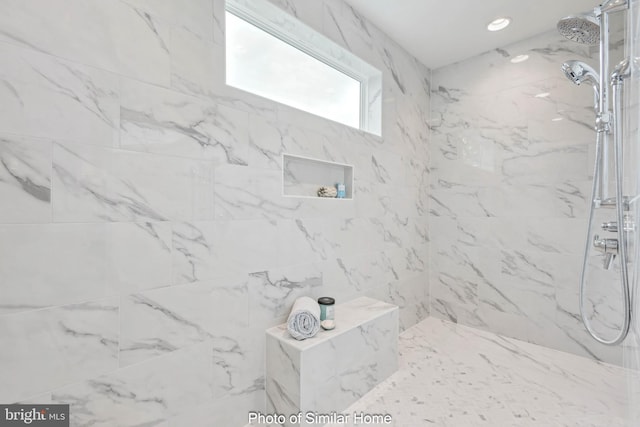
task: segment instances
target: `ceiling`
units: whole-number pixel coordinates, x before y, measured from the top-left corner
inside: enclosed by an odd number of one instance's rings
[[[435,69],[476,55],[498,47],[502,47],[555,28],[557,21],[565,16],[591,10],[602,2],[597,0],[345,0],[429,68]],[[512,18],[511,25],[504,30],[497,32],[488,32],[486,26],[494,18],[505,16]]]

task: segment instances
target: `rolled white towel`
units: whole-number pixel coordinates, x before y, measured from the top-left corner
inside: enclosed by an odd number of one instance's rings
[[[287,321],[287,328],[292,337],[298,340],[303,340],[315,336],[318,332],[320,328],[320,308],[318,303],[310,297],[299,297],[294,303]]]

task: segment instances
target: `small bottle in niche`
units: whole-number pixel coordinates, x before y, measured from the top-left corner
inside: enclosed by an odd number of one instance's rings
[[[330,330],[335,328],[335,316],[334,311],[335,299],[330,297],[322,297],[317,300],[321,310],[320,317],[320,323],[322,328],[326,330]]]
[[[336,183],[337,191],[337,198],[345,198],[346,196],[346,189],[345,184],[339,183],[337,185]]]

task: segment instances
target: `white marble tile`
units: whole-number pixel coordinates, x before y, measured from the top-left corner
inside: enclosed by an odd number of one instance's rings
[[[441,269],[440,249],[452,236],[461,253],[473,253],[481,248],[500,251],[500,273],[477,287],[477,302],[463,304],[458,296],[465,287],[460,276],[451,292],[434,280],[432,290],[434,315],[504,333],[534,342],[602,360],[617,361],[616,356],[603,350],[594,342],[584,338],[571,295],[576,289],[585,233],[590,172],[595,134],[593,130],[593,102],[591,91],[578,89],[563,78],[558,69],[567,56],[588,60],[594,52],[567,42],[555,33],[550,32],[435,71],[433,81],[431,126],[433,133],[430,210],[432,217],[430,236],[435,244],[431,259],[436,270]],[[601,298],[595,297],[591,299],[608,323],[614,317],[615,309]],[[524,67],[509,63],[512,56],[525,52],[531,57]],[[447,265],[445,272],[455,275],[461,268]],[[544,92],[550,93],[547,97],[535,97]]]
[[[420,156],[408,155],[403,157],[402,161],[405,172],[405,181],[408,186],[417,187],[428,186],[430,178],[431,168],[430,169],[431,162],[429,153],[427,152]],[[423,151],[427,151],[426,147]]]
[[[280,220],[277,224],[277,241],[278,261],[283,266],[299,264],[307,262],[320,262],[335,258],[340,251],[337,233],[341,232],[337,229],[341,220],[325,219],[296,219],[294,220]],[[345,239],[356,238],[348,236],[340,236]]]
[[[361,326],[353,333],[346,333],[336,338],[334,344],[337,349],[336,368],[337,379],[339,380],[339,389],[342,396],[337,397],[341,402],[340,409],[362,396],[378,383],[396,371],[398,365],[396,345],[398,330],[398,312],[397,310]]]
[[[224,44],[226,28],[224,15],[226,10],[225,9],[225,0],[212,0],[213,4],[213,18],[214,22],[213,27],[213,36],[215,44]]]
[[[305,412],[329,413],[341,410],[361,397],[381,381],[397,370],[397,310],[352,330],[347,331],[331,340],[301,353],[303,368],[307,367],[301,374],[301,391],[300,408]],[[313,373],[308,367],[314,367]]]
[[[354,182],[354,201],[356,208],[356,217],[378,217],[383,216],[390,211],[391,201],[391,197],[386,194],[387,193],[386,188],[379,186],[376,187],[373,183],[358,179],[357,173]]]
[[[450,66],[441,68],[434,73],[434,86],[455,87],[472,94],[489,94],[510,87],[515,87],[529,84],[557,76],[563,61],[566,61],[569,54],[576,59],[589,60],[592,56],[592,52],[589,46],[579,45],[563,38],[554,30],[509,46],[504,49],[496,49],[468,60],[457,63]],[[510,63],[511,57],[524,53],[530,56],[529,61],[519,65]],[[493,68],[493,73],[477,73],[476,70]]]
[[[526,317],[520,314],[514,314],[496,307],[490,304],[481,303],[478,308],[476,314],[482,321],[479,328],[487,331],[514,338],[529,338],[532,326],[532,322]],[[535,324],[536,328],[548,327],[549,321],[544,322],[537,318],[537,323]]]
[[[430,312],[432,317],[452,322],[484,329],[489,326],[481,316],[480,308],[478,306],[464,305],[439,297],[435,292],[430,298]]]
[[[174,415],[197,407],[212,400],[213,374],[211,360],[211,346],[207,343],[203,343],[139,364],[55,390],[52,395],[53,403],[70,404],[71,421],[72,425],[121,426],[159,425]]]
[[[291,15],[318,31],[322,32],[323,29],[322,4],[318,2],[312,2],[314,3],[296,0],[269,0],[269,1],[282,9],[287,13]]]
[[[323,218],[329,216],[341,218],[351,218],[355,216],[355,206],[353,200],[327,200],[319,198],[306,198],[283,196],[282,185],[282,172],[268,169],[257,169],[249,167],[232,165],[225,165],[216,168],[215,175],[215,193],[214,198],[216,219],[266,219],[271,220],[297,218]]]
[[[205,282],[197,282],[184,285],[166,287],[145,292],[122,297],[120,319],[121,324],[120,365],[125,366],[183,348],[193,344],[215,340],[221,332],[221,325],[225,325],[225,330],[230,331],[234,328],[233,336],[248,325],[248,297],[246,276],[231,276]]]
[[[55,403],[72,403],[73,425],[116,426],[243,425],[249,410],[265,410],[264,327],[283,320],[296,296],[335,295],[341,302],[384,287],[390,299],[403,303],[403,322],[412,323],[425,313],[418,300],[425,288],[411,276],[423,271],[428,232],[420,217],[428,214],[428,71],[349,6],[337,1],[316,2],[277,0],[272,2],[323,33],[346,44],[359,56],[383,70],[385,91],[371,102],[394,99],[384,110],[393,129],[382,138],[310,115],[227,86],[224,81],[224,1],[197,0],[181,5],[166,0],[8,1],[0,22],[0,54],[8,65],[0,74],[5,96],[1,105],[0,132],[25,136],[21,151],[10,153],[29,169],[0,168],[0,196],[7,195],[14,211],[7,215],[0,207],[0,222],[19,221],[66,222],[62,224],[0,227],[0,276],[4,291],[0,301],[2,317],[25,316],[50,310],[19,312],[113,296],[119,296],[119,367],[82,373],[70,383],[37,384],[49,390],[25,391],[24,399],[50,399]],[[340,203],[282,197],[281,153],[285,152],[355,165],[358,183],[354,200]],[[343,383],[353,397],[382,370],[374,368],[344,373]],[[30,191],[17,181],[15,173],[50,191],[50,201],[33,207]],[[90,345],[74,353],[96,355],[90,366],[100,364],[104,356]],[[0,141],[0,158],[6,159],[6,144]],[[70,319],[80,322],[87,316],[72,315]]]
[[[429,299],[428,272],[414,277],[393,282],[370,291],[369,295],[374,298],[399,306],[399,326],[401,331],[405,330],[425,319],[429,314]]]
[[[397,154],[380,150],[373,151],[369,149],[356,153],[353,160],[358,173],[358,178],[378,184],[392,184],[398,186],[404,185],[405,169],[401,156]]]
[[[142,290],[166,286],[171,284],[172,262],[172,224],[168,222],[148,222],[146,223],[108,223],[104,225],[105,233],[104,239],[106,246],[106,275],[108,280],[110,293],[119,294],[125,294]]]
[[[248,145],[248,113],[218,104],[211,100],[203,99],[123,78],[120,83],[121,95],[121,129],[120,146],[130,150],[143,151],[195,158],[213,160],[217,163],[247,165]]]
[[[556,182],[540,185],[504,185],[502,194],[505,202],[509,202],[504,211],[505,215],[520,215],[526,217],[578,218],[586,218],[588,214],[588,200],[590,196],[591,186],[591,181],[583,180],[576,181],[568,180],[560,182]]]
[[[245,273],[267,269],[278,264],[277,259],[277,252],[274,247],[276,240],[276,224],[263,220],[248,220],[244,221],[227,221],[184,223],[174,223],[173,240],[173,280],[175,284],[206,280],[234,273]]]
[[[54,172],[52,201],[54,220],[61,222],[107,221],[151,221],[178,220],[202,220],[213,219],[213,165],[207,162],[113,149],[66,144],[55,144],[53,154]]]
[[[358,399],[377,384],[397,370],[398,310],[395,306],[368,298],[360,298],[336,306],[337,327],[330,331],[323,331],[314,338],[298,341],[290,337],[284,324],[267,330],[267,397],[270,405],[279,413],[289,415],[301,411],[305,414],[311,412],[327,413],[341,410]],[[310,425],[289,422],[285,425]]]
[[[281,129],[281,123],[274,120],[270,120],[258,114],[249,114],[249,166],[256,168],[277,170],[281,170],[282,166],[282,153],[292,154],[305,152],[300,149],[296,149],[286,145],[288,129]]]
[[[249,309],[250,326],[255,327],[276,324],[285,320],[289,313],[293,304],[297,298],[302,296],[319,297],[323,289],[323,275],[318,265],[314,264],[292,266],[255,272],[249,275],[248,289],[250,298]]]
[[[534,184],[546,183],[568,179],[581,180],[587,179],[591,165],[588,160],[588,146],[584,144],[572,146],[558,147],[551,147],[546,144],[538,144],[535,150],[529,150],[525,153],[504,153],[502,161],[502,172],[505,178],[511,182]]]
[[[0,200],[11,200],[11,203],[3,203],[0,207],[0,223],[45,223],[51,221],[51,181],[52,159],[52,143],[48,141],[33,139],[12,135],[2,135],[0,139]]]
[[[301,388],[301,373],[302,359],[299,351],[287,345],[282,341],[272,336],[267,335],[266,342],[266,395],[268,407],[280,413],[295,413],[300,410]]]
[[[165,23],[177,28],[189,31],[206,41],[213,41],[214,16],[213,11],[213,2],[210,0],[198,0],[178,5],[170,0],[122,0],[139,10],[141,10],[161,19]]]
[[[243,328],[236,331],[218,331],[213,341],[213,376],[214,380],[213,391],[214,398],[219,398],[230,395],[235,396],[250,396],[257,391],[265,390],[264,368],[265,354],[264,323],[258,327]]]
[[[214,248],[216,268],[220,271],[243,272],[251,272],[264,270],[278,264],[277,252],[275,247],[277,228],[275,223],[267,220],[248,220],[244,221],[215,221],[216,234]]]
[[[502,213],[504,208],[505,198],[498,189],[486,187],[477,187],[460,183],[456,183],[441,181],[438,184],[443,188],[433,188],[429,196],[429,212],[434,216],[459,216],[482,217],[495,217]],[[514,194],[519,194],[516,190],[512,190]],[[523,205],[522,210],[526,209]],[[515,205],[517,209],[520,206]],[[525,198],[524,194],[521,198]]]
[[[324,284],[323,290],[337,298],[344,299],[363,292],[368,293],[391,282],[399,279],[398,274],[394,270],[390,259],[384,254],[377,251],[346,255],[323,263],[322,268]]]
[[[203,97],[215,95],[219,86],[225,82],[225,68],[219,65],[222,58],[216,55],[223,55],[222,48],[211,40],[204,39],[185,28],[176,28],[171,31],[170,49],[171,57],[171,87],[176,90],[190,94]]]
[[[491,287],[483,287],[484,293],[481,298],[483,302],[488,303],[507,312],[529,316],[535,321],[536,314],[555,312],[554,304],[557,284],[562,283],[577,276],[578,256],[552,255],[541,253],[504,252],[500,254],[501,277],[499,283]],[[573,264],[577,268],[568,268]],[[503,307],[501,306],[503,302],[507,304]]]
[[[391,270],[389,278],[399,280],[403,280],[427,272],[428,257],[428,250],[427,246],[411,246],[407,248],[395,250],[387,252],[383,260],[386,266]]]
[[[4,43],[0,43],[0,59],[5,66],[0,71],[0,81],[2,85],[0,92],[0,131],[37,137],[65,139],[81,143],[108,146],[116,145],[119,137],[117,131],[119,124],[119,101],[117,77],[110,73],[69,62],[31,50],[20,48]],[[15,5],[4,4],[8,9],[17,8],[29,8],[28,3],[11,2]],[[39,8],[34,7],[24,18],[31,19],[35,16],[30,14]],[[12,14],[3,14],[3,19],[11,19]],[[0,28],[8,28],[6,22],[1,22]],[[49,23],[56,20],[47,14]],[[46,8],[43,2],[42,9]],[[42,28],[39,24],[36,28]]]
[[[619,347],[606,346],[595,342],[585,329],[581,319],[578,315],[566,311],[561,307],[558,308],[555,318],[552,322],[546,319],[535,319],[536,323],[529,321],[527,325],[527,340],[532,343],[568,352],[594,360],[609,363],[616,365],[622,365],[623,348]]]
[[[51,393],[43,393],[45,394],[41,394],[24,399],[21,399],[20,402],[16,402],[16,403],[23,404],[48,404],[52,403],[51,400]]]
[[[209,427],[213,425],[228,426],[243,426],[248,420],[248,415],[249,411],[257,411],[265,413],[264,405],[264,391],[260,390],[246,395],[232,396],[221,399],[217,399],[211,402],[207,402],[197,407],[186,410],[172,417],[167,420],[168,427],[182,427],[186,425],[193,427]]]
[[[597,363],[588,359],[434,319],[429,319],[403,333],[400,340],[401,370],[342,413],[352,416],[357,412],[391,414],[396,426],[417,425],[457,426],[508,425],[528,426],[541,425],[574,426],[624,426],[627,403],[625,392],[625,371],[618,367]]]
[[[331,130],[320,127],[312,130],[303,127],[294,120],[274,120],[262,115],[251,114],[249,118],[250,159],[249,166],[257,168],[281,170],[282,164],[282,153],[297,155],[329,161],[351,164],[357,159],[352,158],[353,149],[340,141],[333,141],[329,135]]]
[[[428,214],[428,208],[429,202],[428,198],[429,190],[428,185],[422,188],[408,187],[397,187],[393,185],[379,184],[362,180],[356,178],[354,196],[354,200],[356,207],[356,213],[358,217],[374,218],[375,217],[391,217],[424,216]]]
[[[215,277],[220,273],[216,271],[213,261],[215,234],[214,222],[200,222],[198,223],[175,223],[173,227],[172,240],[172,258],[173,284],[181,284],[207,280]]]
[[[430,291],[432,298],[445,301],[457,307],[473,311],[477,308],[479,301],[479,290],[483,287],[494,289],[500,279],[500,273],[499,254],[496,250],[468,248],[456,245],[449,248],[443,247],[434,247],[430,254],[432,266],[431,274]]]
[[[527,253],[532,252],[540,252],[567,255],[582,255],[586,238],[587,220],[583,218],[521,218],[499,218],[491,231],[503,246]]]
[[[0,25],[4,30],[0,40],[65,58],[78,62],[157,84],[168,85],[170,79],[168,43],[168,25],[159,21],[153,16],[122,1],[78,0],[35,1],[27,2],[8,0],[4,5],[6,11],[1,20]]]
[[[107,254],[105,230],[104,225],[88,224],[36,224],[32,225],[0,225],[0,280],[3,290],[0,300],[0,313],[11,313],[90,300],[104,297],[107,293],[107,270],[106,266]]]
[[[0,316],[0,340],[3,350],[0,355],[0,380],[3,385],[0,394],[1,401],[12,402],[27,398],[37,393],[42,393],[93,376],[116,369],[118,364],[118,308],[117,299],[107,299],[75,305],[70,305],[48,309]]]
[[[592,99],[588,90],[578,93],[559,73],[558,68],[567,53],[587,60],[593,52],[568,43],[552,32],[438,70],[434,73],[432,99],[433,118],[431,122],[434,145],[431,174],[433,192],[430,207],[433,221],[430,236],[439,248],[445,244],[448,236],[453,235],[458,248],[487,248],[500,250],[502,262],[500,274],[478,286],[478,302],[465,305],[453,294],[443,296],[438,281],[432,291],[435,315],[493,330],[581,354],[597,355],[594,343],[580,338],[571,322],[558,320],[556,288],[568,282],[575,282],[583,243],[589,183],[590,146],[594,140]],[[531,55],[525,67],[514,66],[508,60],[521,52]],[[440,268],[437,248],[431,256],[434,266]],[[535,96],[548,91],[548,98]],[[456,217],[453,223],[445,217]],[[459,285],[453,289],[465,289]]]

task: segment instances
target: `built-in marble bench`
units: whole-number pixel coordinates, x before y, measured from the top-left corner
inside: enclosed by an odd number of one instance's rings
[[[336,329],[329,331],[321,330],[315,337],[301,341],[294,340],[286,330],[286,323],[269,329],[266,333],[266,376],[267,412],[287,415],[301,413],[314,412],[325,414],[342,411],[398,369],[398,307],[370,298],[363,297],[335,306]],[[285,426],[308,425],[303,422],[299,424],[286,421]]]

